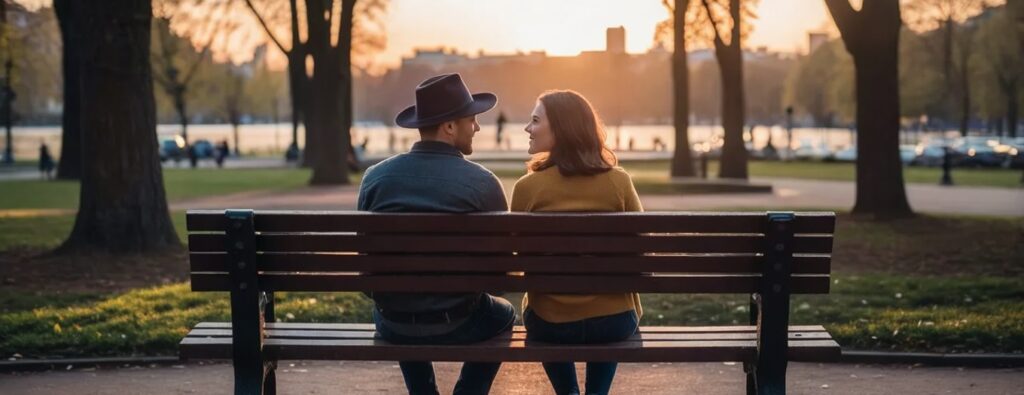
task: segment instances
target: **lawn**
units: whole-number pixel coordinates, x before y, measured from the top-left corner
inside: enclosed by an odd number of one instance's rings
[[[868,276],[837,276],[829,296],[796,296],[791,305],[791,324],[823,324],[844,347],[859,349],[948,352],[1023,352],[1024,345],[1024,282],[1016,279],[983,277],[954,279],[938,277]],[[8,357],[16,353],[26,357],[121,355],[173,355],[181,338],[197,321],[228,321],[229,300],[226,294],[190,292],[188,285],[183,283],[133,291],[104,298],[83,295],[47,300],[43,307],[0,314],[0,355]],[[743,324],[748,317],[747,297],[742,295],[643,295],[644,325],[698,325]],[[359,293],[278,293],[276,307],[279,321],[326,322],[370,322],[370,301]]]
[[[884,222],[867,221],[841,214],[838,219],[833,264],[834,281],[831,295],[798,295],[792,302],[792,323],[824,324],[843,346],[856,349],[950,352],[1024,352],[1024,254],[1024,219],[923,215],[912,219]],[[13,284],[0,289],[0,357],[18,353],[25,357],[145,354],[173,355],[176,343],[196,321],[227,319],[227,297],[220,293],[192,293],[187,286],[185,256],[179,253],[168,258],[164,264],[174,275],[160,275],[158,263],[121,261],[87,257],[72,263],[32,258],[14,265],[0,276]],[[645,325],[742,324],[747,316],[747,297],[743,295],[643,295]],[[278,315],[282,321],[369,322],[369,302],[357,293],[279,293]],[[70,218],[39,217],[22,220],[21,229],[70,227]],[[141,288],[121,273],[129,266],[152,273],[151,286]],[[102,280],[105,276],[117,280],[118,286],[103,285],[100,292],[79,283]],[[95,266],[98,272],[84,280],[77,276],[59,274]],[[45,245],[60,237],[39,237],[19,248]],[[27,268],[45,269],[49,265],[54,273],[37,273],[31,278],[24,278]],[[174,215],[181,230],[181,213]],[[0,235],[11,233],[11,228],[5,228]]]
[[[844,181],[855,181],[855,169],[853,163],[821,162],[808,162],[804,161],[786,162],[750,161],[748,170],[751,177],[768,177]],[[982,186],[1016,188],[1023,188],[1021,169],[956,168],[951,172],[955,185],[968,186]],[[634,177],[634,181],[640,190],[644,184],[661,184],[668,180],[669,161],[665,160],[625,161],[621,165]],[[904,177],[906,183],[937,184],[941,177],[941,169],[922,167],[904,167]],[[499,176],[516,178],[524,174],[523,170],[510,170],[507,164],[496,172]],[[713,178],[718,174],[719,166],[717,161],[709,161],[709,176]]]
[[[250,191],[265,191],[295,189],[307,185],[310,175],[310,169],[294,168],[264,169],[223,169],[202,168],[198,169],[165,169],[163,173],[168,201],[172,201]],[[21,180],[0,182],[4,192],[0,194],[0,210],[9,209],[76,209],[78,204],[79,184],[75,181],[64,181]]]

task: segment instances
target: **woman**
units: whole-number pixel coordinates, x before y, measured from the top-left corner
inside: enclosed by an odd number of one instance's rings
[[[535,157],[528,163],[528,174],[517,181],[513,191],[511,206],[512,211],[540,212],[605,212],[643,211],[629,175],[617,163],[615,155],[604,146],[605,133],[598,117],[589,102],[578,93],[569,90],[547,91],[539,97],[525,131],[530,135],[529,153]],[[638,293],[581,295],[528,293],[523,302],[524,319],[528,339],[546,342],[582,344],[622,341],[635,333],[642,312]],[[616,362],[589,362],[587,366],[585,394],[608,394],[617,366]],[[579,394],[575,368],[572,362],[542,364],[557,394]]]

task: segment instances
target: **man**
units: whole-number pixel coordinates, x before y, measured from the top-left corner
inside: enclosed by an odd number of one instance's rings
[[[369,168],[363,177],[358,200],[358,209],[364,211],[395,212],[437,212],[464,213],[484,211],[507,211],[508,206],[500,181],[492,172],[462,157],[471,153],[474,134],[480,129],[475,116],[493,108],[498,99],[491,93],[471,94],[459,74],[445,74],[427,79],[416,88],[416,104],[397,114],[396,124],[402,127],[419,129],[421,138],[408,153],[397,155]],[[394,293],[375,293],[370,295],[375,301],[374,317],[378,335],[388,341],[403,344],[463,344],[486,340],[510,329],[515,319],[514,309],[507,300],[483,293],[460,294]],[[487,394],[501,363],[464,363],[454,394]],[[431,362],[399,362],[409,394],[438,394]]]

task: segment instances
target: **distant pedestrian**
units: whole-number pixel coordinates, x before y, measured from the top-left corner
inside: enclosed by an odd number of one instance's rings
[[[630,137],[628,141],[628,151],[633,151],[635,147],[635,139],[632,137]]]
[[[503,130],[504,124],[508,121],[503,112],[499,112],[496,122],[496,148],[501,151],[503,139]]]
[[[190,168],[196,168],[198,164],[198,154],[194,145],[188,144],[186,147],[186,151],[190,164]]]
[[[223,167],[224,162],[226,157],[228,156],[230,152],[227,140],[225,139],[218,143],[215,154],[215,161],[218,167],[219,168]]]
[[[52,173],[54,169],[55,165],[53,158],[50,153],[47,145],[43,142],[40,147],[39,162],[39,169],[44,179],[48,180],[52,179]]]

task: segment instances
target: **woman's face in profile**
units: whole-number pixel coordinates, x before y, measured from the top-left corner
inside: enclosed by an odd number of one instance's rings
[[[531,115],[531,118],[524,130],[530,135],[528,153],[533,154],[551,151],[555,143],[554,138],[546,112],[542,103],[538,101]]]

